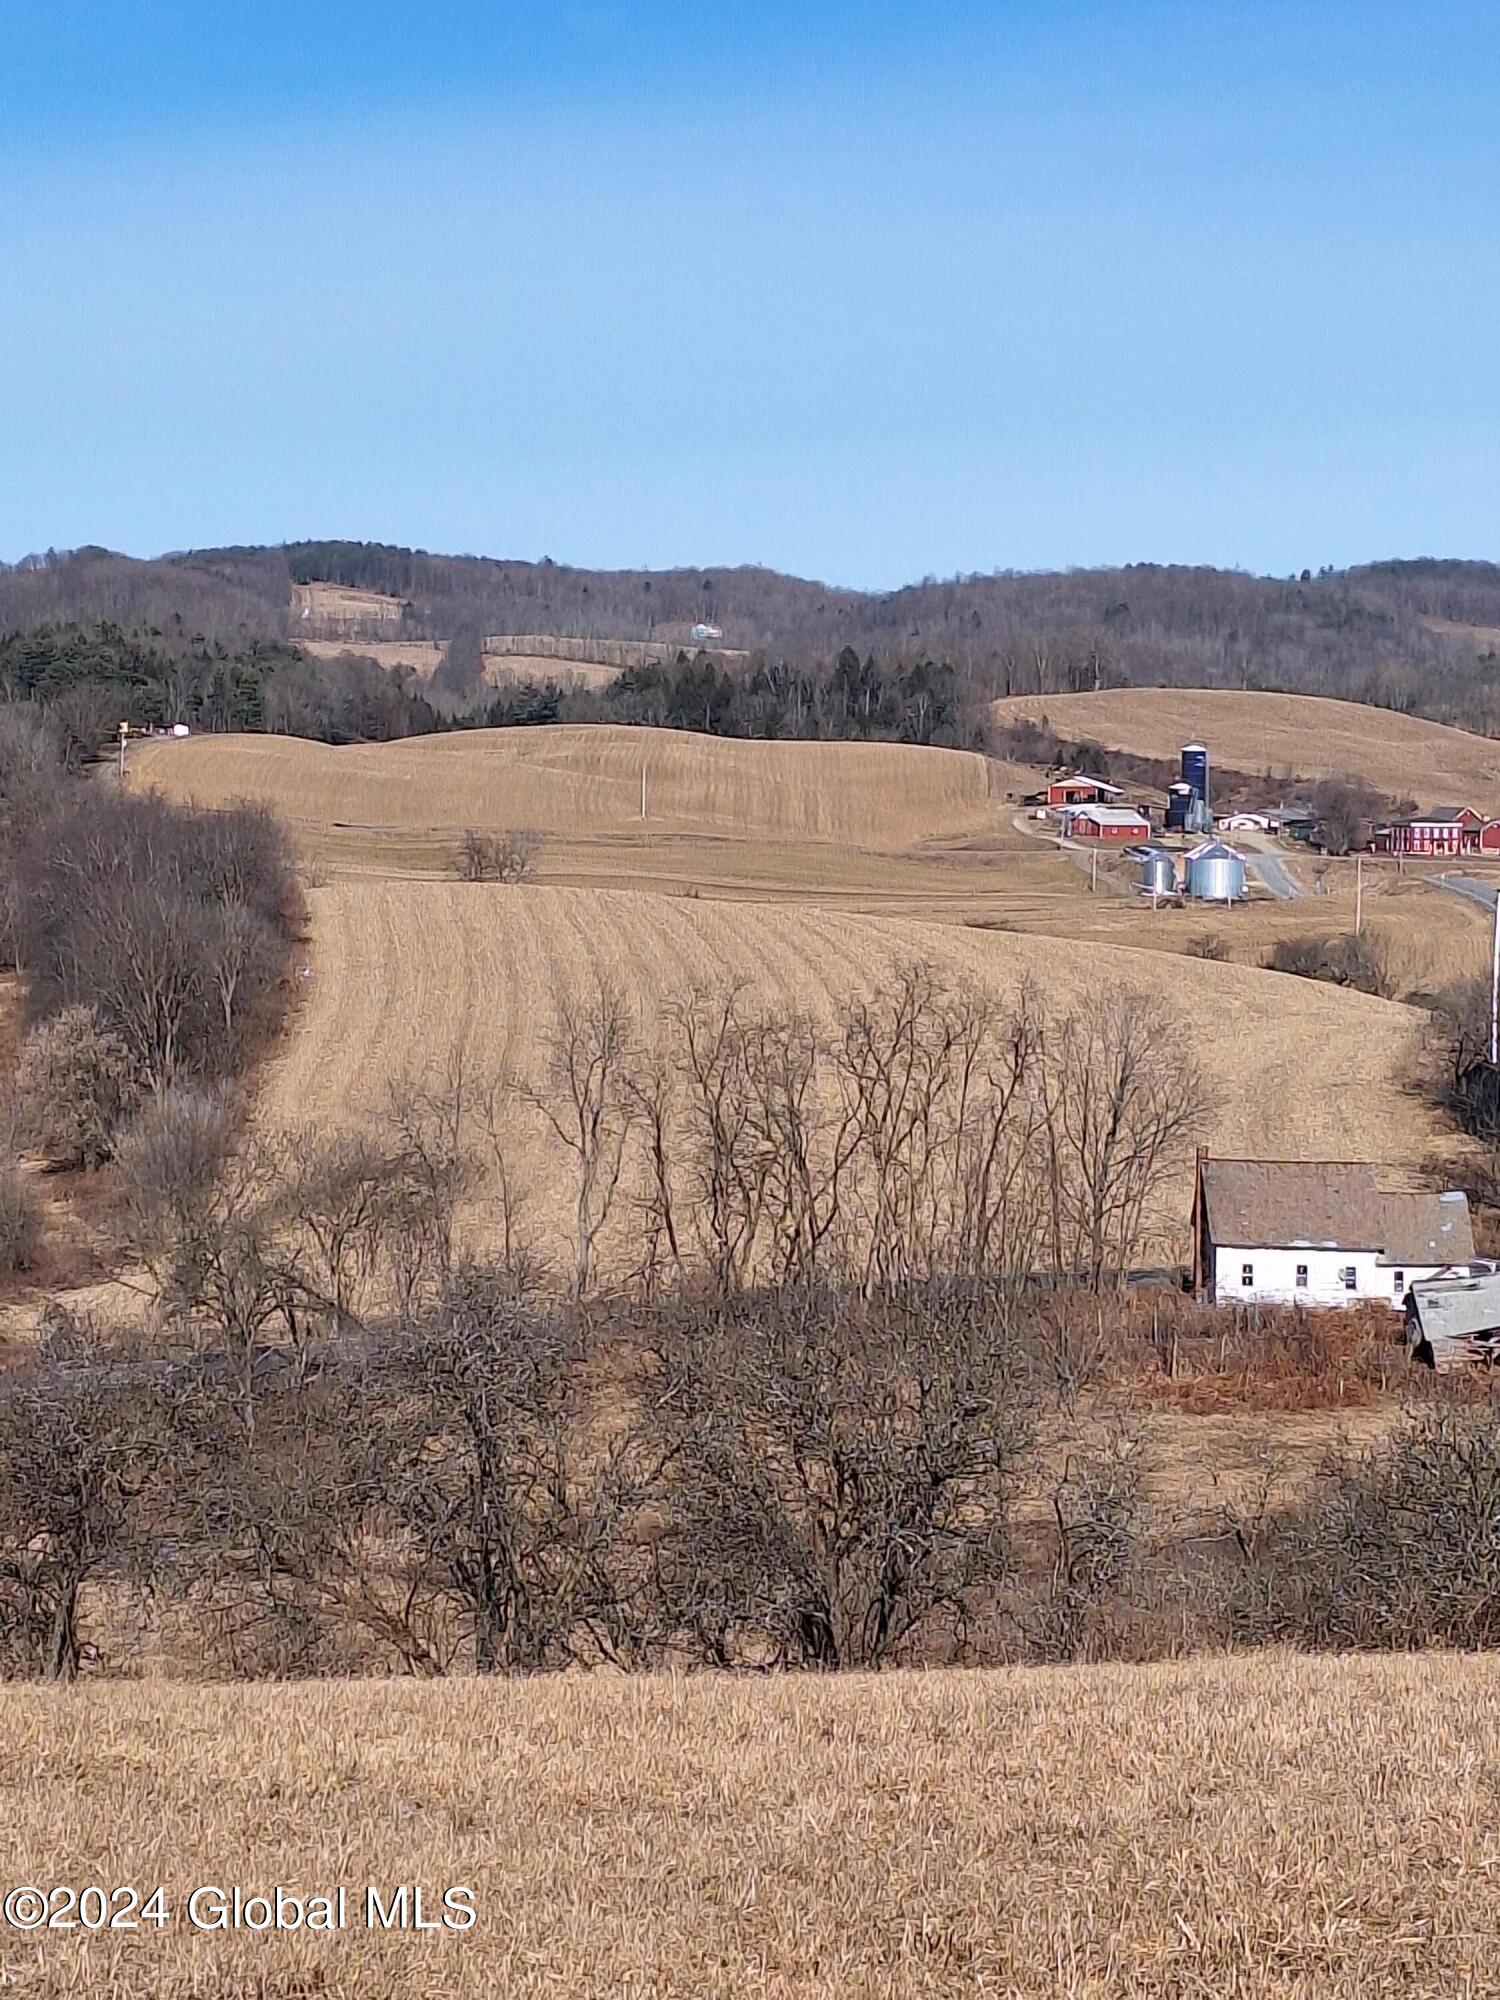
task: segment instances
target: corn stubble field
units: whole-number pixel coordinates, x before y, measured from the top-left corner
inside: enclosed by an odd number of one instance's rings
[[[648,823],[657,833],[689,828],[741,838],[758,834],[893,849],[981,828],[989,817],[992,769],[978,754],[881,743],[748,742],[604,725],[557,725],[544,728],[461,732],[376,745],[329,746],[275,736],[223,736],[141,746],[132,763],[139,782],[206,803],[243,796],[263,798],[294,824],[333,822],[367,828],[530,827],[563,837],[640,831],[644,775]]]
[[[22,1995],[206,1996],[655,1996],[686,2000],[904,2000],[904,1996],[1201,1996],[1232,2000],[1463,1996],[1489,1992],[1500,1903],[1493,1816],[1499,1672],[1492,1661],[1447,1657],[1336,1661],[1273,1654],[1230,1662],[775,1680],[560,1678],[527,1682],[378,1683],[196,1689],[150,1684],[9,1693],[0,1846],[6,1879],[162,1883],[171,1924],[125,1936],[0,1935],[0,1981]],[[431,1905],[449,1884],[472,1886],[480,1919],[469,1933],[196,1934],[182,1908],[200,1883],[311,1894],[366,1883],[420,1882]]]
[[[826,1022],[845,997],[889,984],[906,964],[923,961],[951,985],[966,983],[1005,1001],[1026,978],[1041,983],[1059,1009],[1098,990],[1101,951],[1078,943],[772,903],[724,903],[622,891],[340,879],[312,892],[313,943],[298,1026],[264,1093],[264,1115],[274,1124],[377,1123],[394,1081],[444,1073],[456,1053],[468,1077],[536,1077],[544,1067],[551,995],[588,996],[602,978],[629,996],[647,1041],[666,1010],[696,983],[716,993],[739,987],[748,1012],[801,1009]],[[1393,1003],[1230,965],[1196,962],[1183,1050],[1197,1059],[1212,1094],[1212,1135],[1219,1150],[1398,1159],[1424,1117],[1400,1086],[1413,1032],[1409,1010]],[[535,1119],[517,1110],[513,1130],[516,1166],[538,1222],[566,1213],[562,1162]],[[1117,947],[1109,959],[1112,980],[1164,1007],[1180,1008],[1184,960]],[[1184,1216],[1191,1193],[1186,1166],[1174,1193]]]

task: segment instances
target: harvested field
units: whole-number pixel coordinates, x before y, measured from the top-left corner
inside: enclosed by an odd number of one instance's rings
[[[269,1120],[291,1125],[379,1119],[391,1082],[441,1067],[458,1050],[471,1077],[539,1077],[542,1041],[561,997],[586,998],[602,976],[612,979],[638,1010],[648,1034],[667,1003],[694,986],[743,986],[748,1002],[828,1016],[843,999],[888,981],[904,965],[922,959],[946,977],[1004,994],[1031,975],[1059,1008],[1098,992],[1106,981],[1190,1013],[1187,1038],[1216,1097],[1207,1137],[1216,1150],[1297,1157],[1420,1158],[1433,1121],[1401,1088],[1417,1018],[1404,1007],[1300,980],[1218,964],[1194,965],[1189,985],[1180,962],[1161,954],[766,903],[720,903],[619,891],[492,887],[453,883],[341,880],[313,893],[314,930],[305,1000],[289,1049],[270,1076],[264,1102]],[[566,1213],[561,1163],[535,1120],[518,1126],[519,1164],[543,1222]],[[1185,1177],[1175,1207],[1185,1219],[1189,1194]]]
[[[440,642],[419,640],[339,640],[298,639],[304,650],[313,658],[332,659],[349,654],[371,659],[387,670],[409,668],[424,679],[430,678],[442,659],[444,648]]]
[[[494,687],[518,680],[553,681],[593,688],[607,686],[618,677],[621,668],[583,659],[486,651],[485,656],[485,682]],[[304,639],[299,642],[311,657],[330,660],[349,653],[371,659],[387,670],[409,668],[424,680],[432,678],[446,651],[444,643],[436,640]]]
[[[1477,653],[1488,653],[1500,648],[1500,627],[1479,625],[1433,616],[1418,617],[1417,622],[1433,633],[1471,647]]]
[[[292,585],[292,612],[295,619],[312,627],[342,628],[354,631],[399,625],[404,615],[404,605],[399,597],[325,582]]]
[[[174,797],[214,805],[245,797],[262,799],[293,823],[388,828],[529,827],[566,836],[642,831],[642,774],[652,832],[690,829],[895,849],[1004,825],[1003,794],[1030,781],[1030,772],[971,753],[880,743],[738,741],[662,730],[587,725],[471,731],[378,744],[333,747],[277,736],[214,736],[139,745],[131,759],[132,778]]]
[[[992,705],[997,721],[1045,717],[1064,735],[1094,739],[1107,747],[1150,758],[1175,758],[1182,744],[1201,740],[1219,765],[1250,774],[1269,773],[1272,778],[1355,775],[1393,799],[1412,797],[1422,806],[1466,802],[1485,812],[1500,812],[1500,745],[1469,732],[1367,705],[1315,697],[1255,691],[1133,688],[1081,694],[1010,697]]]
[[[88,1991],[127,2000],[320,1994],[329,2000],[648,1995],[667,2000],[876,2000],[1216,1995],[1250,2000],[1399,1995],[1421,2000],[1488,1992],[1500,1891],[1494,1860],[1494,1739],[1500,1669],[1490,1658],[1304,1659],[1276,1653],[1186,1664],[768,1679],[580,1677],[193,1688],[156,1681],[59,1691],[9,1685],[0,1858],[9,1882],[162,1884],[169,1922],[159,1931],[0,1933],[0,1981],[39,2000]],[[330,1934],[194,1931],[185,1901],[203,1883],[312,1895],[352,1884],[350,1927]],[[472,1887],[479,1922],[467,1933],[365,1930],[364,1884],[421,1883],[429,1916],[447,1884]]]
[[[502,654],[485,651],[484,660],[486,683],[496,687],[522,680],[544,683],[550,681],[592,689],[607,687],[618,678],[622,670],[616,666],[578,658],[507,653]]]

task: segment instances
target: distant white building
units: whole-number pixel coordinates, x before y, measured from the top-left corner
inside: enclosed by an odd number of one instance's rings
[[[1392,1187],[1382,1169],[1368,1164],[1210,1159],[1200,1152],[1193,1215],[1195,1293],[1209,1302],[1330,1307],[1377,1301],[1399,1312],[1412,1285],[1441,1275],[1466,1273],[1476,1259],[1468,1205],[1462,1192],[1435,1192]]]
[[[723,636],[722,629],[713,624],[699,622],[691,628],[691,638],[694,643],[702,644],[720,640]]]

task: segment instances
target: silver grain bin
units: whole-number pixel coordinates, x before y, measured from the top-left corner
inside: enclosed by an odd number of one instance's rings
[[[1150,847],[1143,852],[1140,867],[1140,886],[1144,892],[1153,896],[1174,896],[1177,888],[1175,856],[1162,848]]]
[[[1210,840],[1191,850],[1186,858],[1184,884],[1187,895],[1194,900],[1228,903],[1244,900],[1246,895],[1246,872],[1244,858],[1239,852],[1221,841]]]

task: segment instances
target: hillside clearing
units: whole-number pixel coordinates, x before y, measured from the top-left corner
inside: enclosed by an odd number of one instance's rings
[[[292,584],[292,614],[299,623],[353,631],[377,627],[399,626],[404,616],[404,603],[401,597],[355,587],[323,582]]]
[[[520,680],[549,681],[597,688],[610,685],[618,676],[621,668],[584,659],[553,655],[545,656],[487,649],[484,655],[485,683],[497,687]],[[424,681],[431,679],[447,651],[443,642],[433,640],[301,639],[302,648],[313,658],[329,660],[351,653],[371,659],[387,670],[408,668]]]
[[[8,1881],[162,1885],[170,1920],[162,1931],[0,1933],[0,1980],[39,1999],[88,1990],[133,2000],[239,1993],[374,2000],[629,1994],[676,2000],[874,2000],[1212,1995],[1259,2000],[1402,1994],[1413,2000],[1485,1991],[1500,1903],[1493,1851],[1493,1734],[1500,1670],[1491,1658],[1306,1659],[1273,1654],[1193,1664],[769,1679],[584,1677],[193,1688],[157,1681],[56,1691],[9,1685],[0,1854]],[[203,1883],[313,1895],[349,1884],[353,1918],[342,1933],[196,1932],[186,1919],[187,1896]],[[366,1931],[363,1886],[420,1883],[429,1919],[448,1884],[472,1887],[478,1922],[465,1934]]]
[[[339,747],[279,736],[233,735],[141,744],[131,758],[132,777],[173,797],[215,806],[240,797],[263,800],[290,821],[381,828],[529,827],[566,836],[641,830],[643,777],[647,825],[654,830],[702,829],[898,849],[1003,824],[1004,795],[1030,780],[1025,768],[994,763],[975,753],[881,743],[747,741],[637,728],[587,725],[469,731]]]
[[[1500,812],[1500,746],[1488,738],[1382,708],[1318,697],[1254,691],[1133,688],[1081,694],[1009,697],[992,705],[997,721],[1045,717],[1065,736],[1094,739],[1109,748],[1148,758],[1175,759],[1182,744],[1201,740],[1219,765],[1246,773],[1309,778],[1334,775],[1356,776],[1393,799],[1415,798],[1421,806],[1466,802],[1485,812]]]

